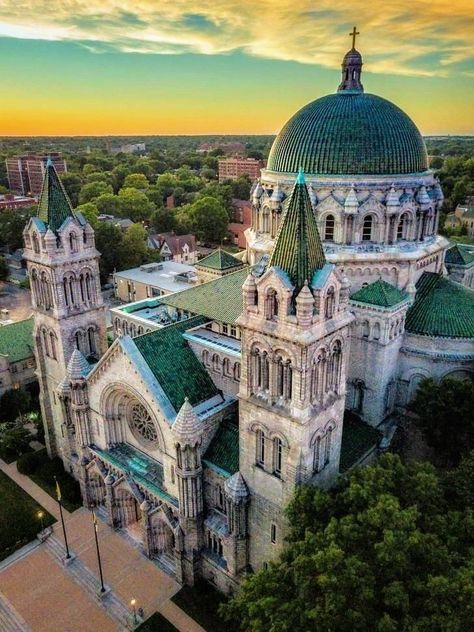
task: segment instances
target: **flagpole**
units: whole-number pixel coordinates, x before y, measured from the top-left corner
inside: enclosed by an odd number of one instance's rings
[[[56,491],[57,499],[59,507],[63,533],[65,543],[66,551],[66,558],[68,561],[71,557],[69,550],[66,531],[65,526],[62,508],[62,500],[60,488],[56,476],[54,476],[55,481],[56,485]]]
[[[103,576],[99,546],[98,541],[98,526],[96,516],[94,510],[92,509],[93,526],[94,528],[95,542],[98,561],[100,577],[101,584],[101,588],[100,592],[102,593],[107,592],[104,585]]]

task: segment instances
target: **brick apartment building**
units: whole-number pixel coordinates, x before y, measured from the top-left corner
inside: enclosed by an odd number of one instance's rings
[[[252,210],[250,201],[246,200],[234,199],[232,200],[233,206],[233,214],[232,221],[228,227],[229,231],[232,235],[232,239],[233,243],[241,248],[245,248],[246,244],[245,231],[252,225]]]
[[[46,165],[48,158],[51,160],[57,172],[60,173],[67,171],[66,163],[60,153],[55,152],[47,154],[29,154],[6,158],[6,163],[7,175],[10,191],[22,195],[40,196],[41,190]]]
[[[24,207],[30,207],[36,205],[36,202],[33,198],[24,196],[18,196],[10,193],[0,195],[0,211],[7,210],[13,210]]]
[[[252,158],[247,158],[233,157],[231,158],[227,158],[219,159],[218,164],[218,171],[219,183],[223,183],[227,180],[234,180],[244,175],[248,175],[252,181],[260,176],[260,170],[264,165],[262,161]]]

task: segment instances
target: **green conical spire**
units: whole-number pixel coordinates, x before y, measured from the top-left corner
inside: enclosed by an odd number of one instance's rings
[[[46,165],[43,183],[38,208],[38,217],[54,231],[58,230],[65,220],[70,216],[75,216],[69,199],[51,160],[49,158]]]
[[[315,271],[321,269],[326,263],[323,247],[320,238],[315,217],[302,170],[299,171],[293,190],[287,204],[276,239],[275,245],[268,266],[277,266],[286,272],[295,288],[295,294],[299,293],[307,280],[310,285]]]

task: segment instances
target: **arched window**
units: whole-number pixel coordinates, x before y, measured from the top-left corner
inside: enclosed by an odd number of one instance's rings
[[[69,294],[68,281],[65,277],[63,280],[63,289],[65,304],[67,306],[69,306],[70,301],[69,298]]]
[[[282,465],[283,445],[282,441],[279,437],[273,438],[273,472],[276,476],[280,477],[282,472]]]
[[[325,314],[326,318],[331,318],[334,316],[335,306],[335,291],[333,287],[329,288],[326,296],[325,305]]]
[[[324,458],[324,466],[325,466],[329,463],[330,459],[331,444],[333,428],[331,426],[327,431],[325,437]]]
[[[51,357],[55,359],[57,359],[56,345],[56,341],[55,334],[52,332],[50,332],[50,343]]]
[[[266,438],[263,430],[259,429],[257,432],[257,450],[256,461],[259,466],[263,467],[265,463],[265,444]]]
[[[43,271],[41,275],[41,290],[43,297],[43,301],[42,301],[44,309],[47,310],[51,309],[52,305],[52,297],[51,288],[47,274]]]
[[[217,372],[220,368],[220,363],[218,354],[214,354],[212,357],[212,369]]]
[[[76,301],[75,291],[74,286],[74,280],[72,276],[71,276],[68,281],[68,285],[70,301],[71,305],[75,305]]]
[[[264,233],[268,233],[270,229],[270,216],[269,209],[264,207],[263,212],[263,231]]]
[[[77,331],[74,336],[75,338],[75,345],[77,349],[77,350],[81,351],[82,343],[82,337],[81,332]]]
[[[320,471],[321,467],[321,437],[317,436],[314,442],[313,449],[313,472],[316,473]]]
[[[93,327],[89,327],[87,331],[88,344],[89,352],[92,355],[96,354],[96,347],[95,332]]]
[[[40,246],[38,237],[36,233],[33,233],[32,240],[33,245],[33,249],[36,254],[39,254],[40,252]]]
[[[92,294],[91,289],[91,277],[89,273],[87,272],[85,276],[85,283],[87,300],[90,301],[91,301]]]
[[[85,302],[85,295],[86,297],[85,290],[85,283],[84,276],[82,273],[79,278],[80,291],[81,297],[81,301],[84,302]]]
[[[77,250],[77,236],[74,234],[76,233],[71,232],[69,235],[69,243],[71,252],[76,252]]]
[[[335,225],[335,219],[333,215],[328,215],[326,218],[324,228],[324,240],[329,241],[333,241],[334,239]]]
[[[202,355],[202,361],[204,365],[208,366],[209,364],[209,353],[207,350],[203,350]]]
[[[272,287],[266,292],[265,303],[265,316],[267,320],[272,320],[278,316],[278,298],[277,293]]]
[[[374,224],[372,215],[369,215],[364,218],[362,232],[362,241],[369,241],[373,240],[373,224]]]
[[[240,381],[241,367],[240,363],[238,362],[237,361],[234,365],[233,373],[234,375],[234,380],[236,381]]]
[[[407,213],[403,213],[400,218],[399,221],[397,228],[397,239],[399,240],[403,239],[407,239],[408,217]]]
[[[226,376],[230,376],[230,362],[228,358],[224,358],[223,363],[223,375]]]
[[[362,337],[364,338],[368,338],[369,336],[370,329],[369,327],[369,323],[368,321],[364,321],[362,324]]]
[[[381,331],[380,323],[376,322],[374,323],[373,334],[373,339],[375,340],[379,340]]]

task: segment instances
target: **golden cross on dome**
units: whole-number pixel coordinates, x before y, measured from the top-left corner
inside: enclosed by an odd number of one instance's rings
[[[361,33],[356,30],[356,26],[354,26],[353,29],[353,31],[348,35],[352,36],[352,49],[355,49],[355,46],[356,36],[360,34]]]

